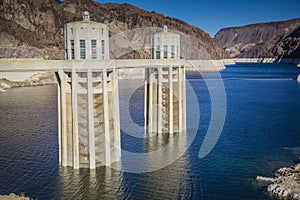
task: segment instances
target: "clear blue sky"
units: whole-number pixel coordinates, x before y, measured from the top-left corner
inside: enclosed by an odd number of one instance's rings
[[[172,17],[178,18],[190,24],[197,26],[208,33],[213,37],[221,28],[227,27],[238,26],[262,22],[278,21],[296,18],[300,18],[300,0],[97,0],[98,2],[103,3],[111,2],[118,3],[127,3],[149,11],[153,11]]]

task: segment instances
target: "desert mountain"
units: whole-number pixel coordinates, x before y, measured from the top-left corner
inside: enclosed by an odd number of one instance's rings
[[[162,28],[165,24],[172,31],[182,34],[181,49],[182,57],[189,59],[219,59],[228,57],[228,54],[205,32],[178,19],[167,17],[161,14],[154,12],[149,12],[127,4],[115,4],[113,3],[103,4],[90,0],[67,0],[63,1],[57,0],[0,0],[0,58],[33,58],[56,59],[64,59],[64,39],[63,32],[64,24],[73,21],[82,20],[82,11],[89,11],[93,21],[95,21],[108,24],[111,36],[118,39],[111,42],[110,48],[112,57],[133,58],[149,58],[149,34],[159,31],[161,29],[150,29],[146,27],[157,27]]]
[[[239,55],[239,57],[243,57],[270,58],[300,58],[300,27],[295,30],[287,34],[285,34],[274,39],[257,45],[251,48],[247,51],[243,52]]]
[[[229,53],[231,57],[269,57],[273,58],[282,57],[289,57],[298,58],[300,57],[299,52],[297,55],[297,48],[299,48],[299,34],[294,31],[300,27],[300,18],[284,21],[265,23],[253,24],[245,26],[226,28],[220,30],[214,37],[217,42]]]

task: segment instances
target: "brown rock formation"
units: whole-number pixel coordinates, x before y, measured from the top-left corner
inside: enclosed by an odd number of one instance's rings
[[[296,29],[300,27],[300,18],[296,19],[284,21],[265,23],[254,24],[245,26],[228,28],[221,29],[214,37],[219,44],[233,57],[258,57],[265,56],[273,58],[282,56],[284,53],[284,57],[288,57],[299,58],[299,56],[292,54],[280,52],[280,50],[276,51],[271,49],[281,46],[279,44],[283,37],[292,33]],[[288,45],[293,49],[294,43],[289,43],[287,40],[284,42],[287,50]]]
[[[276,38],[265,43],[259,44],[251,48],[247,51],[243,52],[238,56],[241,57],[245,57],[270,58],[300,58],[300,27],[288,34],[285,34]]]
[[[190,55],[185,58],[195,59],[204,58],[219,59],[229,57],[221,47],[206,33],[200,29],[175,18],[165,17],[164,15],[153,12],[149,12],[127,4],[103,4],[95,2],[91,0],[66,0],[62,2],[58,0],[2,0],[0,3],[0,38],[6,38],[0,45],[0,58],[8,58],[12,57],[23,58],[37,58],[64,59],[64,52],[63,29],[64,24],[73,21],[81,20],[81,13],[86,10],[90,12],[92,20],[108,24],[110,28],[110,32],[111,36],[121,32],[136,28],[151,27],[161,27],[166,24],[170,29],[190,37],[195,42],[184,44],[182,48],[185,52],[185,56]],[[135,50],[133,51],[129,49],[127,53],[132,51],[128,57],[138,58],[141,57],[150,57],[145,54],[144,50]],[[193,55],[194,49],[200,49],[200,55]],[[113,46],[110,51],[115,52],[118,50],[117,46]],[[139,37],[135,36],[136,41],[142,40],[143,34]],[[196,47],[190,48],[191,43]]]

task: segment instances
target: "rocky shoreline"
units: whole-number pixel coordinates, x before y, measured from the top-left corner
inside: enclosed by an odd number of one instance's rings
[[[256,180],[261,183],[267,184],[267,190],[271,195],[276,197],[280,199],[300,200],[300,163],[296,164],[296,165],[288,167],[284,167],[277,170],[274,178],[268,177],[257,176]]]
[[[33,75],[29,78],[25,80],[21,81],[13,81],[6,78],[0,77],[0,93],[5,91],[10,88],[22,87],[37,86],[51,84],[57,83],[56,78],[54,73],[50,72],[42,72]]]
[[[30,200],[30,198],[26,197],[23,195],[20,196],[12,193],[8,195],[0,195],[0,200]]]

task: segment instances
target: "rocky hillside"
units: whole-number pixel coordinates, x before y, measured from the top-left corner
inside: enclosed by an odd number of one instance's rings
[[[241,53],[238,57],[245,57],[249,58],[253,57],[260,58],[279,58],[277,59],[284,58],[300,58],[300,27],[290,33],[279,36],[276,38],[265,43],[258,44],[255,46],[246,51]]]
[[[154,12],[149,12],[127,4],[104,4],[98,3],[92,0],[66,0],[61,2],[60,0],[0,0],[0,58],[33,58],[56,59],[64,59],[64,51],[63,28],[65,23],[81,20],[81,13],[86,10],[90,12],[92,20],[108,24],[110,29],[110,35],[115,38],[111,44],[111,54],[113,58],[118,57],[127,58],[145,58],[149,57],[149,33],[161,31],[157,29],[148,29],[144,30],[145,27],[162,27],[166,25],[173,31],[180,33],[182,36],[182,57],[189,59],[198,59],[202,58],[209,59],[216,59],[227,58],[228,54],[206,33],[200,29],[177,19],[168,17]],[[127,31],[135,28],[144,28],[134,31]],[[125,34],[118,34],[127,30]]]
[[[281,45],[278,43],[284,43],[286,49],[293,49],[295,45],[292,40],[287,40],[284,42],[278,40],[284,39],[287,35],[292,34],[292,32],[300,26],[300,18],[291,20],[277,22],[253,24],[245,26],[228,28],[221,29],[214,37],[217,42],[229,53],[231,57],[259,57],[264,55],[272,57],[277,57],[283,55],[287,57],[292,57],[296,55],[292,54],[289,54],[290,50],[288,50],[284,53],[283,51],[279,50],[275,52],[276,47],[279,49],[283,47],[271,45]],[[287,42],[293,42],[290,44]]]

